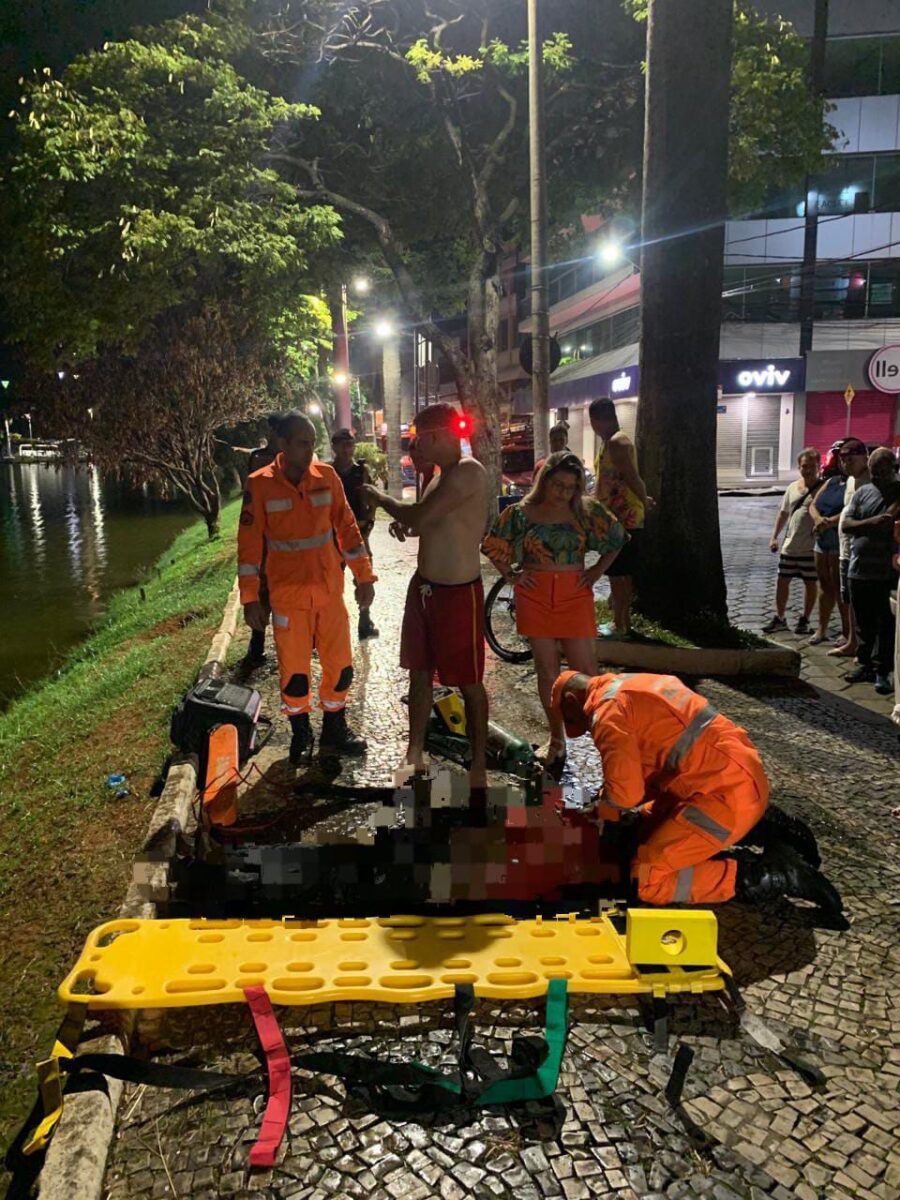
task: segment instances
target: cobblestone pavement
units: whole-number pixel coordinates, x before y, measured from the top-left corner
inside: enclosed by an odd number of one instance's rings
[[[744,1036],[730,1013],[716,996],[683,998],[674,1002],[670,1047],[680,1040],[696,1051],[679,1113],[660,1094],[672,1061],[656,1055],[639,1006],[611,998],[575,998],[558,1094],[559,1109],[494,1110],[478,1118],[386,1121],[366,1110],[336,1079],[297,1074],[290,1129],[274,1170],[250,1173],[245,1165],[263,1105],[261,1078],[205,1098],[139,1087],[126,1091],[105,1180],[108,1200],[182,1196],[311,1200],[364,1196],[373,1200],[460,1200],[468,1196],[539,1200],[544,1197],[742,1200],[829,1200],[900,1197],[900,1007],[897,1003],[900,825],[887,815],[900,790],[895,731],[888,723],[859,720],[802,684],[754,683],[740,690],[712,681],[702,687],[719,709],[747,726],[764,756],[776,801],[808,820],[820,841],[825,869],[845,895],[850,931],[816,929],[809,909],[782,903],[755,910],[731,903],[719,909],[721,955],[732,966],[749,1008],[792,1037],[826,1080],[815,1090],[791,1067]],[[404,746],[403,676],[396,666],[398,628],[411,553],[395,547],[379,524],[373,540],[380,580],[375,615],[382,637],[358,647],[351,721],[370,739],[371,753],[341,777],[386,784]],[[295,1052],[306,1043],[386,1056],[402,1047],[403,1057],[448,1064],[453,1038],[449,1005],[395,1007],[354,1003],[283,1010],[286,1037]],[[188,1051],[202,1062],[235,1071],[255,1068],[253,1033],[243,1010],[215,1008],[180,1012],[142,1024],[144,1047]],[[495,719],[537,742],[543,730],[531,670],[490,661],[488,679]],[[508,1051],[512,1032],[542,1025],[541,1004],[501,1005],[481,1000],[476,1009],[477,1039],[491,1051]],[[281,722],[259,765],[267,776],[247,801],[265,808],[285,777],[286,732]],[[597,780],[589,743],[584,739],[571,745],[573,774],[587,785]],[[270,712],[277,704],[271,667],[259,676]],[[346,820],[322,809],[329,828]]]
[[[773,615],[777,560],[767,547],[781,499],[781,495],[737,496],[720,496],[719,504],[720,520],[730,616],[733,622],[758,633]],[[810,647],[809,636],[784,632],[770,635],[775,641],[802,652],[802,678],[877,715],[889,717],[894,705],[894,696],[879,696],[871,684],[847,684],[844,677],[854,665],[849,659],[829,657],[827,653],[833,642]],[[802,614],[803,588],[796,581],[791,588],[787,613],[789,628]],[[839,615],[836,610],[831,619],[830,632],[835,636],[840,630]],[[815,631],[815,610],[811,623]]]

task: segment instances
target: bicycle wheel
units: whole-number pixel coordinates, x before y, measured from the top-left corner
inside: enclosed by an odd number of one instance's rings
[[[503,660],[512,663],[522,663],[531,659],[532,653],[528,640],[519,634],[516,627],[515,607],[515,592],[513,587],[500,576],[489,590],[485,603],[485,634],[489,645],[496,655]]]

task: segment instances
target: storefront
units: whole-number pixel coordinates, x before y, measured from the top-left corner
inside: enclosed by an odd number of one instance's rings
[[[720,482],[759,481],[775,481],[792,471],[792,439],[795,393],[803,390],[804,360],[794,359],[721,361],[719,367],[719,401],[717,407],[717,466]]]
[[[823,453],[836,441],[852,435],[869,444],[880,444],[892,447],[900,443],[898,424],[899,417],[897,392],[888,390],[900,377],[890,375],[891,351],[896,350],[900,359],[900,348],[884,347],[878,351],[866,350],[811,352],[808,365],[804,444],[813,446]]]
[[[587,412],[591,401],[599,397],[609,396],[615,402],[620,426],[631,438],[635,437],[639,380],[639,369],[637,365],[628,366],[614,370],[591,374],[587,362],[584,376],[580,378],[569,377],[558,384],[551,379],[550,403],[552,420],[565,419],[569,427],[569,447],[587,462],[592,462],[596,451],[595,440]]]

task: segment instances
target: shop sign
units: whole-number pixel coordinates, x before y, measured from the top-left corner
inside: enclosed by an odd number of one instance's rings
[[[775,393],[785,391],[791,392],[801,390],[803,385],[803,359],[784,359],[780,360],[740,360],[720,363],[719,374],[724,394],[741,394],[750,392]]]
[[[867,377],[872,386],[878,390],[889,393],[900,393],[900,343],[885,346],[873,353],[868,362],[866,369]]]
[[[610,383],[610,391],[615,395],[629,395],[634,394],[635,390],[632,375],[626,371],[622,371],[619,375],[612,379]]]

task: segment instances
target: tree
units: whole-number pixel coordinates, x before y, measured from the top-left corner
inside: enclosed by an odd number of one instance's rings
[[[248,84],[226,57],[240,55],[244,27],[189,18],[154,33],[157,40],[112,43],[75,61],[58,81],[45,72],[26,87],[18,120],[18,144],[7,178],[6,225],[10,235],[3,267],[9,322],[32,373],[64,371],[70,383],[63,405],[53,387],[37,388],[57,416],[78,433],[98,461],[136,464],[143,472],[158,470],[186,493],[214,531],[220,498],[211,469],[211,438],[218,425],[253,415],[264,376],[272,388],[303,377],[315,360],[315,340],[327,330],[327,309],[309,295],[311,256],[338,237],[338,218],[331,208],[301,203],[294,188],[261,162],[277,125],[314,120],[315,109],[288,103]],[[215,340],[203,348],[202,331],[216,334],[232,361],[217,368]],[[173,374],[164,357],[167,338],[184,374]],[[139,449],[144,439],[161,439],[153,452]],[[114,428],[119,451],[113,453],[106,434]],[[154,379],[164,380],[170,399],[163,398]],[[87,418],[88,407],[104,414],[102,421]]]
[[[59,433],[89,446],[94,463],[113,472],[127,463],[138,478],[161,477],[186,496],[205,520],[210,538],[217,534],[221,500],[215,461],[215,431],[271,410],[283,375],[283,365],[273,361],[268,337],[238,313],[209,308],[194,316],[168,311],[143,338],[134,357],[110,348],[83,364],[75,377],[67,375],[61,380],[44,377],[41,406]]]
[[[495,470],[498,456],[495,335],[500,291],[498,263],[504,244],[521,239],[526,181],[524,5],[504,5],[492,0],[361,0],[350,7],[335,0],[285,0],[262,28],[260,46],[275,66],[270,86],[280,87],[279,66],[312,82],[308,95],[323,111],[316,127],[282,128],[272,158],[298,185],[303,196],[327,200],[344,214],[350,237],[375,245],[390,268],[406,311],[427,330],[453,369],[460,400],[475,415],[475,453]],[[545,39],[550,217],[562,227],[580,212],[628,207],[639,188],[642,95],[640,27],[612,0],[561,0],[553,6],[554,31]],[[828,141],[820,106],[811,103],[796,64],[803,45],[782,22],[767,23],[745,11],[730,110],[738,188],[778,175],[801,176]],[[447,315],[462,304],[467,312],[468,338],[462,348],[427,319],[434,308]]]
[[[645,565],[639,577],[640,608],[680,629],[701,613],[724,620],[727,610],[719,531],[716,486],[716,410],[727,177],[728,115],[732,17],[732,0],[651,0],[649,14],[642,237],[641,380],[637,435],[643,477],[659,508],[648,520]],[[687,55],[704,62],[703,89],[684,69]]]

